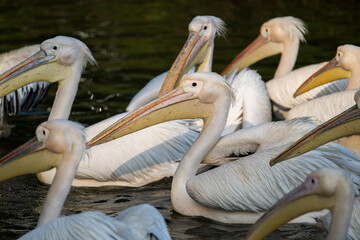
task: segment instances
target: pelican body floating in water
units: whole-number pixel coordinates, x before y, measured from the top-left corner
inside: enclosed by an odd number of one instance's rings
[[[358,91],[354,97],[357,104],[317,127],[303,136],[290,146],[284,150],[271,160],[269,164],[274,165],[285,160],[293,158],[312,150],[328,142],[342,137],[349,136],[360,133],[360,112],[359,108],[360,104],[360,91]],[[360,196],[355,199],[353,210],[354,212],[352,215],[348,236],[351,239],[358,239],[360,235]],[[326,215],[324,219],[325,226],[329,227],[330,215]]]
[[[181,158],[198,134],[180,122],[172,122],[138,133],[102,146],[89,149],[80,163],[73,185],[78,186],[94,186],[113,185],[140,186],[152,181],[155,181],[171,174],[175,168],[172,163]],[[88,62],[95,64],[96,62],[87,46],[79,40],[69,37],[59,36],[42,42],[40,51],[14,68],[1,75],[0,97],[20,87],[29,82],[39,81],[58,82],[58,90],[48,120],[59,119],[68,119],[78,86],[82,72]],[[44,159],[51,159],[55,163],[61,159],[60,155],[50,152],[40,143],[35,138],[7,155],[3,158]],[[124,115],[120,114],[86,128],[86,137],[90,138]],[[38,177],[40,181],[50,184],[55,175],[56,169],[47,172],[39,173]],[[25,150],[36,142],[38,148],[30,153]],[[152,142],[145,141],[152,138]]]
[[[266,81],[266,84],[270,97],[274,104],[274,111],[276,116],[282,119],[286,119],[286,112],[294,107],[311,99],[332,93],[344,90],[348,81],[346,79],[332,83],[327,84],[313,89],[305,94],[294,98],[293,93],[303,82],[306,79],[326,64],[325,62],[307,66],[293,70],[298,53],[299,45],[301,41],[305,41],[304,35],[307,31],[305,25],[301,19],[288,16],[286,17],[278,17],[265,22],[260,29],[260,36],[255,40],[236,57],[221,74],[227,76],[235,70],[239,71],[245,67],[249,66],[258,61],[267,57],[281,53],[281,57],[273,79]]]
[[[102,186],[106,185],[127,186],[140,186],[174,174],[179,161],[198,136],[198,131],[188,127],[189,122],[181,121],[173,121],[149,128],[102,145],[89,148],[84,158],[80,163],[77,174],[73,182],[73,186]],[[81,72],[86,63],[87,59],[94,62],[89,51],[85,46],[77,44],[70,44],[72,40],[65,45],[55,51],[51,48],[56,44],[62,44],[62,37],[45,41],[43,47],[47,55],[44,59],[51,58],[51,63],[45,63],[37,65],[37,61],[44,61],[42,57],[32,63],[25,62],[12,72],[0,79],[0,95],[9,89],[7,86],[19,87],[22,83],[17,81],[24,78],[28,81],[37,81],[42,79],[53,82],[59,81],[59,89],[49,119],[54,119],[54,113],[68,113],[61,115],[57,114],[57,118],[68,118],[71,104],[75,95]],[[229,116],[228,126],[223,133],[231,132],[241,127],[249,127],[271,120],[270,104],[265,85],[259,75],[250,70],[246,70],[228,79],[238,89],[237,104],[233,106],[233,115]],[[187,69],[188,64],[195,65],[210,61],[212,57],[212,44],[206,44],[212,41],[218,31],[215,27],[224,25],[212,22],[222,20],[208,16],[195,18],[190,25],[191,32],[189,37],[190,43],[186,43],[181,56],[188,56],[188,58],[178,58],[181,64],[170,70],[176,76],[181,76],[183,67]],[[37,151],[25,154],[28,143],[8,155],[4,158],[49,158],[56,162],[59,157],[40,147]],[[88,141],[111,124],[124,116],[124,114],[119,114],[89,127],[86,130],[86,136]],[[74,65],[64,66],[60,57],[69,51],[77,54],[71,57],[74,61]],[[49,172],[37,174],[40,181],[50,184],[55,173],[55,169]],[[176,86],[176,78],[171,78],[163,84]],[[71,96],[61,92],[69,83]],[[46,75],[50,67],[56,69],[56,73],[51,76]],[[196,52],[200,53],[202,61],[198,59]],[[22,67],[29,70],[22,71]],[[194,35],[197,41],[193,41]],[[256,108],[257,104],[261,108]],[[71,70],[71,74],[67,73]]]
[[[328,238],[330,240],[346,240],[351,218],[355,194],[359,191],[354,188],[350,176],[344,171],[337,169],[327,168],[323,168],[309,175],[305,182],[286,195],[278,202],[252,226],[250,231],[245,239],[250,240],[257,240],[262,239],[274,230],[293,218],[308,212],[327,208],[331,211],[332,217]],[[359,238],[350,238],[354,240]]]
[[[164,220],[160,213],[153,207],[147,204],[132,207],[125,210],[116,217],[111,217],[101,212],[85,212],[69,216],[59,217],[64,203],[70,190],[72,181],[76,173],[77,168],[85,152],[85,139],[84,128],[78,124],[64,120],[53,120],[43,123],[36,129],[36,135],[39,141],[43,142],[46,149],[51,152],[61,155],[61,160],[54,164],[57,169],[56,174],[46,197],[39,219],[37,228],[19,239],[112,239],[171,239]],[[11,161],[4,161],[0,163],[4,167],[0,167],[0,175],[2,175],[2,170],[6,171],[7,177],[11,178],[13,173],[18,174],[17,168],[23,168],[22,174],[44,171],[55,166],[51,160],[37,159],[32,159],[26,162],[18,159]]]
[[[231,103],[234,99],[234,92],[219,74],[202,72],[184,75],[177,88],[126,116],[99,134],[87,143],[88,147],[102,144],[122,136],[162,122],[180,118],[188,119],[201,117],[204,121],[204,126],[201,133],[180,162],[173,179],[171,190],[171,199],[174,210],[184,215],[193,216],[202,216],[222,222],[231,223],[253,223],[280,198],[303,181],[307,175],[319,168],[330,166],[336,168],[346,168],[352,171],[353,181],[360,186],[360,178],[356,174],[360,173],[360,168],[356,169],[353,165],[360,161],[352,151],[335,143],[331,143],[302,157],[271,169],[268,163],[270,158],[288,146],[295,138],[315,126],[301,120],[296,120],[285,122],[266,123],[249,128],[240,130],[219,139],[226,122],[227,114]],[[248,153],[257,150],[254,154],[244,157],[203,173],[196,175],[200,163],[205,159],[218,162],[219,156],[225,158],[233,153]],[[314,218],[326,214],[323,212],[311,214],[295,221],[315,223]],[[338,159],[339,154],[344,158]]]
[[[0,98],[0,137],[8,137],[10,134],[12,126],[7,124],[7,117],[19,114],[22,111],[29,111],[36,107],[43,98],[45,97],[50,85],[49,83],[42,81],[41,82],[31,83],[16,90]],[[10,69],[33,54],[38,51],[40,45],[31,45],[15,50],[5,53],[0,54],[0,74]]]
[[[353,97],[355,93],[360,87],[360,48],[356,46],[347,44],[338,47],[336,55],[331,61],[307,79],[297,90],[294,94],[294,96],[302,95],[304,93],[320,85],[341,79],[345,77],[349,79],[349,80],[346,90],[334,93],[317,98],[297,106],[290,110],[287,114],[287,118],[291,119],[301,116],[309,116],[313,117],[321,123],[323,123],[347,109],[355,104]],[[360,157],[360,135],[354,135],[354,136],[343,138],[336,141],[339,143],[351,149]],[[328,106],[325,109],[324,106]]]

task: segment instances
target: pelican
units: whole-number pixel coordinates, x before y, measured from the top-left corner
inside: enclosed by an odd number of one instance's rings
[[[84,129],[81,125],[65,120],[50,120],[39,125],[36,131],[36,135],[39,141],[44,143],[45,148],[50,152],[61,155],[61,160],[55,164],[57,171],[47,195],[40,215],[37,228],[23,236],[21,239],[154,239],[171,239],[164,220],[160,213],[153,207],[147,204],[132,207],[126,210],[116,217],[111,217],[101,212],[85,212],[71,216],[59,217],[63,206],[71,187],[71,183],[76,173],[77,168],[85,152],[85,138]],[[17,160],[1,162],[1,169],[6,172],[7,177],[11,178],[13,173],[17,174],[17,169],[20,167],[24,168],[23,173],[41,172],[55,166],[52,160],[34,159],[29,159],[25,161]]]
[[[274,103],[274,110],[277,117],[284,119],[284,113],[295,106],[313,98],[344,90],[346,88],[347,80],[343,80],[322,86],[312,90],[304,95],[293,98],[293,94],[303,81],[326,64],[325,62],[306,66],[292,71],[296,61],[299,45],[301,41],[305,41],[304,35],[307,31],[304,22],[297,18],[289,16],[285,17],[278,17],[265,22],[260,29],[260,36],[255,40],[236,57],[221,74],[227,76],[235,70],[244,68],[264,58],[281,53],[282,55],[273,79],[265,82],[271,99]]]
[[[88,147],[95,146],[105,142],[110,142],[119,137],[165,121],[182,118],[188,119],[201,117],[204,121],[204,126],[201,133],[180,162],[173,178],[171,189],[171,199],[174,210],[184,215],[193,216],[201,216],[225,223],[253,223],[282,196],[301,183],[308,174],[321,167],[330,166],[336,168],[344,167],[352,171],[353,181],[359,186],[360,180],[356,174],[360,172],[360,161],[352,151],[335,143],[331,143],[308,154],[276,167],[271,168],[268,163],[270,159],[287,146],[306,131],[314,127],[312,123],[297,119],[290,121],[266,123],[237,131],[223,137],[218,141],[225,125],[228,112],[231,103],[234,99],[234,92],[219,74],[201,72],[185,75],[177,88],[126,116],[95,137],[87,143]],[[235,154],[252,152],[257,149],[254,154],[241,158],[200,174],[196,175],[197,170],[202,160],[207,158],[211,160]],[[296,221],[314,223],[314,219],[325,213],[313,213]]]
[[[339,169],[327,168],[323,168],[309,175],[305,181],[299,186],[286,195],[278,202],[252,226],[250,231],[245,239],[254,240],[262,239],[277,228],[293,218],[310,211],[319,210],[326,208],[331,211],[332,218],[330,230],[327,239],[332,240],[346,240],[352,214],[355,193],[358,193],[358,190],[354,188],[350,177],[346,172]],[[358,239],[359,235],[355,236],[350,239]]]
[[[360,88],[360,48],[353,45],[343,45],[338,47],[336,55],[331,61],[318,71],[308,78],[299,88],[293,96],[297,96],[306,92],[319,85],[347,77],[349,80],[346,90],[320,97],[294,107],[286,115],[286,119],[290,119],[305,116],[311,116],[316,118],[321,123],[326,121],[337,115],[355,104],[354,97],[355,92]],[[360,137],[358,135],[337,141],[339,143],[350,148],[360,156],[359,143],[360,145]]]
[[[173,176],[179,161],[198,136],[198,131],[188,127],[189,123],[182,121],[177,121],[162,124],[102,145],[89,148],[88,152],[80,163],[77,174],[73,182],[73,186],[102,186],[106,185],[127,186],[141,186],[168,176]],[[234,131],[240,127],[248,127],[271,120],[270,104],[265,85],[258,74],[252,71],[245,70],[238,74],[234,74],[228,80],[238,89],[237,104],[233,106],[234,115],[229,116],[229,121],[223,134]],[[61,65],[61,60],[56,65],[56,60],[51,64],[32,66],[25,62],[19,67],[31,68],[27,71],[23,71],[18,68],[6,75],[2,81],[0,75],[0,96],[12,86],[16,87],[22,84],[18,79],[27,79],[27,81],[39,81],[39,74],[47,74],[47,66],[56,68],[57,74],[51,76],[41,75],[42,79],[53,82],[59,81],[59,91],[68,84],[77,84],[87,58],[94,62],[88,49],[84,46],[76,51],[73,47],[58,49],[54,52],[52,44],[60,44],[63,37],[45,41],[43,46],[45,51],[50,51],[48,58],[61,59],[60,51],[66,51],[81,52],[77,56],[82,63],[71,67],[76,75],[68,77],[70,68]],[[189,64],[197,64],[196,50],[201,56],[205,53],[201,44],[208,42],[209,36],[214,36],[216,31],[212,17],[198,17],[191,24],[193,30],[189,35],[190,43],[185,43],[185,55],[190,57],[180,61],[185,61],[180,68]],[[51,158],[55,161],[60,157],[50,153],[45,149],[32,152],[27,155],[21,155],[22,151],[27,148],[28,143],[4,157],[14,158],[18,157],[27,158]],[[67,119],[73,99],[67,99],[65,94],[57,94],[49,119],[54,119],[52,113],[68,111],[67,115],[58,116],[57,118]],[[89,127],[86,130],[86,136],[88,141],[117,120],[122,118],[125,114],[119,114]],[[39,181],[50,184],[55,173],[54,169],[49,172],[37,174]],[[75,96],[77,85],[69,87],[71,94]],[[181,71],[176,64],[175,69],[171,68],[170,72],[178,72],[181,76]],[[207,44],[203,45],[207,52],[212,50]],[[193,37],[199,35],[197,44],[193,42]],[[166,80],[164,84],[176,85],[174,80],[171,84]],[[209,32],[202,32],[206,25]],[[212,55],[206,53],[207,59]],[[66,100],[67,104],[61,104]],[[256,105],[261,105],[257,109]]]
[[[172,174],[176,167],[175,161],[181,158],[196,137],[198,133],[190,129],[180,122],[172,122],[143,131],[123,139],[88,150],[88,154],[84,154],[84,159],[80,163],[76,177],[72,184],[76,186],[94,186],[113,185],[140,186]],[[14,68],[1,75],[0,97],[29,82],[44,80],[50,82],[59,82],[59,87],[48,120],[59,119],[68,119],[77,90],[81,74],[87,63],[95,64],[96,62],[87,46],[79,40],[63,36],[59,36],[42,42],[40,51]],[[20,158],[30,158],[51,159],[56,163],[62,156],[50,152],[37,142],[39,151],[34,151],[27,155],[20,155]],[[86,128],[86,136],[90,138],[119,118],[123,115],[119,114]],[[38,174],[38,179],[42,182],[50,184],[57,170],[53,169],[50,171]],[[17,157],[13,153],[20,153],[37,139],[33,139],[4,157]],[[146,138],[154,140],[150,143],[146,142]]]
[[[156,77],[152,80],[132,99],[127,108],[127,111],[133,111],[166,92],[170,91],[173,87],[178,85],[179,81],[184,73],[189,71],[191,67],[196,66],[196,72],[211,72],[214,47],[214,40],[216,36],[224,36],[226,28],[224,22],[219,18],[212,16],[197,16],[189,23],[189,37],[174,63],[169,73],[164,73]],[[239,74],[234,73],[229,75],[226,79],[231,86],[237,90],[236,103],[230,109],[227,123],[222,135],[232,132],[237,129],[249,127],[266,122],[271,120],[270,104],[268,94],[265,94],[266,88],[263,82],[258,75],[249,71],[246,71]],[[201,50],[197,52],[195,57],[193,53],[188,53],[185,47],[191,44],[194,38],[196,39],[201,36],[199,43],[194,46],[193,49],[199,48],[199,44],[203,44]],[[200,131],[202,124],[196,121],[189,123],[190,127]],[[187,56],[190,56],[187,64],[183,59],[186,59]],[[183,66],[185,70],[176,70]],[[254,97],[258,99],[258,102],[253,101]],[[164,82],[164,76],[167,74],[167,78]],[[245,81],[244,78],[250,79]],[[194,67],[191,71],[193,73]]]
[[[324,144],[328,142],[339,138],[340,137],[349,136],[360,133],[359,120],[360,112],[359,108],[360,104],[360,90],[355,95],[356,104],[352,107],[317,127],[302,137],[271,160],[269,164],[274,165],[285,160],[298,156]],[[349,232],[348,236],[352,239],[357,239],[360,234],[360,197],[357,197],[354,204],[354,213],[351,220]],[[330,215],[326,215],[324,218],[325,226],[329,227]]]
[[[192,66],[196,66],[196,71],[201,72],[205,71],[207,72],[211,72],[214,46],[214,40],[216,36],[225,36],[226,28],[226,24],[221,19],[214,16],[196,16],[189,24],[188,28],[189,30],[189,36],[183,48],[174,62],[170,71],[162,73],[154,78],[132,98],[125,111],[133,111],[171,90],[175,86],[177,85],[183,74],[189,71],[193,72]],[[195,50],[201,46],[202,50],[196,56],[188,50],[192,48]],[[190,58],[187,63],[183,60]],[[181,69],[184,68],[181,72],[175,69]],[[170,78],[174,79],[169,83]],[[163,86],[164,81],[166,84]],[[165,80],[167,77],[169,80]]]
[[[0,137],[8,137],[13,126],[7,124],[7,115],[17,115],[21,111],[28,111],[32,109],[37,106],[40,101],[44,98],[49,88],[50,84],[42,81],[43,82],[32,83],[16,90],[12,92],[7,95],[0,98]],[[20,48],[0,55],[0,74],[6,71],[35,53],[39,48],[39,44]]]

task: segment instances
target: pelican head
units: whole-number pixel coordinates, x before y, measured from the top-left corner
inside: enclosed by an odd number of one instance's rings
[[[197,16],[189,23],[189,36],[183,48],[174,62],[168,74],[160,91],[159,96],[161,96],[171,90],[178,85],[182,76],[190,70],[193,66],[197,65],[197,71],[211,71],[212,56],[214,44],[214,38],[217,36],[224,36],[226,30],[225,23],[219,18],[212,16]]]
[[[88,142],[87,145],[89,147],[100,144],[159,123],[172,120],[181,119],[189,119],[202,118],[205,124],[214,111],[216,104],[223,104],[223,101],[234,101],[235,97],[232,89],[224,80],[221,76],[215,73],[201,72],[184,75],[178,87],[168,93],[144,106],[130,113],[100,133]],[[216,97],[217,101],[214,101]]]
[[[87,46],[82,42],[74,38],[62,36],[57,36],[57,37],[44,41],[40,46],[40,51],[39,51],[14,67],[0,75],[0,97],[4,96],[9,93],[17,89],[30,83],[38,81],[59,82],[60,86],[63,85],[72,73],[74,65],[76,65],[82,70],[88,62],[95,64],[96,62]]]
[[[360,133],[360,91],[356,91],[354,98],[356,103],[357,104],[352,107],[348,109],[324,123],[320,125],[314,129],[298,140],[270,161],[271,166],[283,161],[297,156],[312,150],[326,143],[337,139],[341,137],[349,136]]]
[[[0,161],[0,182],[14,177],[33,173],[37,173],[49,170],[54,167],[58,167],[61,162],[61,156],[71,151],[75,137],[82,139],[82,142],[85,143],[85,139],[83,132],[83,128],[81,125],[65,120],[50,120],[39,125],[36,130],[36,137],[23,145],[14,152],[3,157]],[[85,149],[85,144],[83,145],[82,149]],[[56,155],[58,157],[53,157],[52,155]]]
[[[327,208],[332,212],[332,219],[331,228],[328,239],[345,239],[349,225],[355,194],[357,191],[353,185],[349,174],[343,170],[330,168],[323,168],[309,175],[305,182],[287,194],[254,224],[245,239],[262,239],[276,229],[290,220],[305,213],[312,211],[318,211]]]
[[[316,72],[305,81],[297,90],[294,94],[294,98],[318,86],[334,81],[345,78],[349,78],[349,83],[346,89],[356,89],[360,87],[360,48],[356,46],[347,44],[338,47],[336,55],[331,61]]]
[[[260,35],[247,47],[234,59],[222,73],[221,75],[225,76],[229,76],[234,70],[239,71],[244,68],[251,65],[256,62],[260,60],[283,52],[284,48],[290,43],[294,42],[298,45],[300,40],[301,41],[305,42],[304,34],[307,32],[305,25],[303,21],[297,18],[289,16],[284,17],[280,17],[274,18],[266,22],[261,26],[260,31]]]

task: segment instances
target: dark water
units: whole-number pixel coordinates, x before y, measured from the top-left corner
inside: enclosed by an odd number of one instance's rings
[[[301,45],[296,67],[331,59],[335,54],[337,46],[346,43],[360,45],[360,33],[359,16],[360,4],[356,1],[236,1],[224,0],[216,2],[202,1],[102,1],[98,0],[86,1],[27,1],[0,1],[0,53],[26,45],[37,43],[57,35],[65,35],[78,38],[88,45],[98,62],[98,66],[88,67],[83,75],[78,94],[74,103],[70,119],[80,122],[86,126],[123,111],[134,94],[152,78],[170,67],[187,36],[187,24],[197,15],[214,15],[223,19],[228,25],[229,30],[226,39],[216,39],[213,70],[220,72],[232,58],[258,35],[261,23],[273,17],[290,15],[301,18],[307,23],[309,33],[306,44]],[[89,210],[98,210],[113,215],[132,205],[145,202],[152,204],[159,209],[166,219],[171,235],[175,239],[241,239],[248,231],[249,225],[226,225],[199,218],[191,218],[182,216],[173,211],[170,202],[170,178],[160,182],[136,189],[126,188],[72,189],[64,208],[63,214],[71,214]],[[15,239],[35,227],[41,206],[48,188],[37,181],[35,176],[23,176],[0,184],[0,239]],[[34,136],[34,131],[37,125],[46,120],[57,86],[53,86],[45,100],[34,114],[26,114],[10,118],[10,123],[17,125],[9,139],[0,140],[0,156]],[[318,226],[288,225],[270,235],[269,239],[325,239],[326,233]],[[265,79],[270,79],[280,57],[273,57],[254,66]]]

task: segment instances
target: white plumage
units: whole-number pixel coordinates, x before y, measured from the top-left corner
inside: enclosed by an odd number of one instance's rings
[[[351,238],[351,234],[348,235],[351,217],[355,213],[353,210],[355,196],[359,194],[357,189],[355,188],[347,171],[343,171],[339,169],[329,168],[322,168],[310,174],[303,183],[298,186],[288,193],[254,224],[245,239],[252,240],[263,239],[270,233],[277,228],[294,218],[308,212],[320,210],[325,208],[329,209],[333,217],[327,239],[342,240]]]
[[[262,59],[276,54],[281,53],[281,58],[273,79],[266,82],[270,97],[275,106],[274,111],[277,117],[284,119],[284,113],[297,105],[312,99],[335,92],[342,91],[346,88],[348,80],[346,79],[324,85],[316,88],[293,99],[294,92],[305,80],[327,63],[314,64],[293,70],[297,57],[299,45],[301,41],[305,41],[304,34],[307,32],[306,27],[302,20],[292,17],[278,17],[265,22],[260,29],[260,36],[242,52],[238,55],[222,74],[228,75],[233,71],[237,69],[241,69],[254,63]]]
[[[190,128],[187,121],[178,120],[160,124],[102,144],[94,146],[88,149],[86,154],[80,164],[75,178],[73,182],[73,186],[102,186],[106,185],[129,186],[141,186],[165,177],[173,176],[179,162],[188,149],[198,137],[198,131],[191,129],[202,126],[194,125],[190,121]],[[270,102],[267,94],[265,85],[258,74],[250,70],[244,70],[230,78],[233,85],[237,90],[235,103],[229,113],[228,121],[223,133],[223,135],[236,130],[241,126],[243,121],[243,127],[250,127],[259,123],[269,121],[270,117]],[[120,114],[86,128],[86,138],[88,142],[91,139],[102,130],[123,117],[126,114]],[[38,178],[43,182],[50,184],[55,173],[55,169],[50,171],[38,174]]]
[[[72,180],[75,174],[78,165],[85,151],[85,143],[84,128],[80,125],[63,120],[54,120],[40,124],[36,132],[38,139],[43,142],[48,150],[61,155],[62,159],[57,166],[57,173],[47,195],[39,220],[37,228],[22,237],[21,239],[109,239],[170,239],[166,224],[160,213],[153,207],[147,204],[136,206],[125,210],[116,217],[112,217],[100,212],[86,212],[69,216],[59,217],[64,202],[70,190]],[[35,166],[30,165],[31,168],[37,169],[36,163]],[[51,160],[47,163],[51,166]]]
[[[336,168],[346,168],[353,172],[352,177],[354,182],[360,187],[360,161],[352,151],[335,143],[330,143],[307,154],[293,159],[285,163],[272,168],[268,165],[270,159],[288,146],[294,141],[314,127],[314,124],[303,119],[290,121],[266,123],[238,131],[223,137],[218,141],[226,121],[229,106],[234,93],[218,74],[211,73],[195,73],[184,76],[179,87],[162,98],[164,102],[158,100],[160,107],[154,107],[155,114],[162,116],[161,111],[167,112],[177,107],[175,99],[179,99],[179,103],[183,106],[183,101],[191,107],[194,100],[194,107],[201,109],[209,109],[208,115],[202,113],[205,123],[201,133],[180,162],[173,179],[171,194],[171,198],[174,210],[182,214],[192,216],[202,216],[226,223],[252,223],[286,193],[303,181],[308,174],[321,167],[330,166]],[[223,163],[223,159],[234,154],[256,152],[252,154],[197,175],[196,170],[204,158],[206,163],[218,162],[218,158]],[[308,215],[296,221],[314,223],[316,217],[322,216],[325,212]],[[152,111],[148,111],[137,119],[137,127],[141,123],[139,119],[145,119],[147,125],[151,125],[153,115],[147,116]],[[186,113],[187,119],[190,113],[194,118],[198,117],[197,111]],[[190,99],[183,99],[182,94],[189,94]],[[148,109],[151,103],[143,108]],[[164,121],[169,119],[164,117]]]
[[[177,164],[198,136],[198,131],[192,129],[199,126],[194,126],[192,122],[176,121],[158,125],[119,139],[97,146],[89,148],[78,169],[77,174],[73,182],[73,186],[102,186],[106,185],[129,186],[141,186],[146,184],[174,174]],[[244,71],[231,77],[231,84],[238,89],[237,104],[233,106],[232,114],[229,118],[233,121],[229,123],[225,133],[238,129],[242,124],[247,127],[270,120],[270,104],[265,85],[258,74],[248,70]],[[94,62],[90,52],[84,44],[77,40],[66,39],[67,46],[62,43],[64,36],[45,41],[42,47],[51,52],[54,44],[63,44],[64,48],[58,48],[52,55],[62,56],[70,50],[75,54],[73,58],[78,58],[72,65],[72,74],[69,79],[62,80],[49,119],[60,118],[67,119],[70,113],[70,107],[75,96],[81,72],[87,60]],[[89,140],[114,122],[121,118],[124,114],[119,114],[91,126],[86,129],[87,140]],[[19,157],[24,158],[50,158],[54,161],[60,157],[50,153],[46,149],[24,156]],[[56,171],[54,170],[38,174],[39,180],[50,185]],[[202,24],[210,24],[213,18],[201,17],[192,23],[202,30]],[[260,108],[255,108],[257,101],[262,103]],[[239,89],[250,84],[246,91]],[[256,97],[256,101],[250,99],[244,100],[248,97]],[[214,35],[217,31],[209,27],[213,32],[209,35]],[[261,96],[263,100],[259,100],[257,96]],[[259,94],[254,95],[255,91]]]

